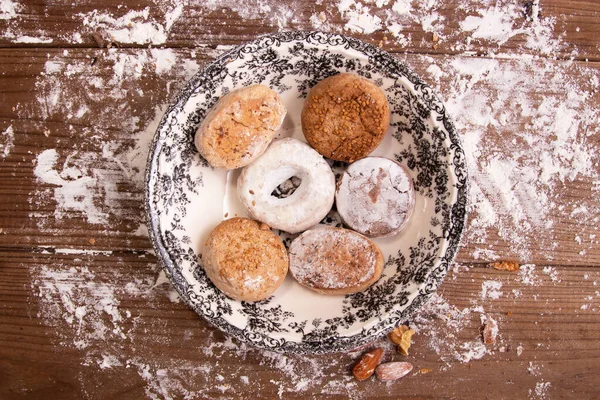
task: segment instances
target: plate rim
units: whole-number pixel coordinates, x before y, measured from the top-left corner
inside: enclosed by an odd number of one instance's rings
[[[462,142],[453,122],[446,112],[446,107],[439,97],[428,84],[407,65],[388,52],[362,40],[337,33],[314,30],[297,30],[263,34],[233,47],[206,64],[191,77],[170,102],[162,117],[150,143],[144,176],[144,201],[145,217],[150,239],[159,264],[185,304],[211,325],[241,341],[262,349],[291,354],[325,354],[353,350],[372,343],[394,328],[397,323],[405,320],[430,299],[446,276],[449,266],[455,258],[461,243],[468,215],[469,201],[468,197],[470,182]],[[246,47],[267,39],[289,42],[300,40],[304,41],[311,36],[322,36],[329,39],[336,38],[341,40],[340,44],[347,43],[354,49],[357,44],[362,49],[358,51],[364,54],[364,50],[382,57],[394,65],[394,70],[401,66],[415,79],[416,84],[429,89],[430,93],[442,106],[442,110],[435,110],[443,117],[441,121],[453,145],[455,159],[457,152],[462,155],[462,181],[456,174],[456,164],[451,161],[451,166],[457,179],[455,202],[451,206],[450,218],[452,229],[449,235],[447,248],[439,260],[438,266],[440,279],[439,284],[432,286],[425,282],[419,285],[425,287],[424,292],[419,286],[419,291],[410,304],[395,318],[386,317],[375,324],[368,331],[362,330],[354,335],[334,338],[336,343],[326,342],[313,343],[284,341],[295,345],[281,346],[268,346],[262,341],[256,341],[244,335],[242,330],[232,325],[222,318],[218,319],[210,317],[200,311],[188,298],[183,289],[173,278],[171,270],[174,264],[160,238],[159,224],[151,206],[152,199],[151,182],[155,165],[154,161],[158,155],[157,151],[160,133],[172,112],[183,99],[190,96],[189,92],[195,88],[195,78],[207,73],[212,66],[226,60],[233,54],[237,54]],[[266,340],[268,335],[260,333]]]

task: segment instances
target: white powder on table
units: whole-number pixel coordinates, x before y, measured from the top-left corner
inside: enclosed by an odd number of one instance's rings
[[[581,203],[560,199],[562,185],[577,181],[592,182],[591,192],[600,190],[597,160],[598,110],[594,102],[599,80],[597,70],[575,62],[546,62],[525,54],[531,50],[552,56],[566,51],[558,21],[540,17],[539,4],[534,2],[530,24],[521,25],[521,9],[510,3],[505,7],[490,8],[487,2],[460,3],[469,15],[448,22],[440,12],[443,2],[341,0],[329,11],[312,15],[309,22],[324,30],[387,34],[389,42],[407,48],[413,38],[403,30],[416,23],[425,31],[440,34],[440,46],[464,54],[454,57],[422,57],[425,68],[444,100],[462,138],[472,179],[470,198],[473,211],[466,232],[466,243],[479,245],[472,255],[488,260],[500,256],[487,247],[495,236],[512,245],[509,251],[525,262],[538,247],[547,249],[547,259],[553,258],[553,225],[567,217],[575,224],[599,217],[598,204],[584,199]],[[112,49],[104,53],[108,74],[95,73],[90,59],[70,59],[65,55],[49,55],[44,71],[36,81],[36,103],[16,105],[20,117],[65,120],[62,134],[82,135],[102,152],[87,150],[82,143],[68,150],[57,145],[37,153],[32,168],[41,185],[31,196],[32,210],[55,209],[52,215],[31,211],[41,230],[51,220],[69,219],[73,213],[82,215],[90,223],[107,227],[111,218],[133,220],[132,235],[146,235],[141,214],[125,216],[122,205],[142,197],[120,195],[117,184],[126,178],[141,189],[148,146],[165,106],[143,113],[130,106],[133,96],[160,96],[137,84],[145,75],[158,76],[176,71],[177,81],[183,81],[198,69],[193,56],[169,49],[133,50]],[[197,376],[226,394],[241,393],[247,389],[225,379],[222,383],[215,376],[239,376],[239,385],[254,383],[240,370],[223,371],[218,359],[222,357],[252,358],[275,375],[271,383],[281,393],[301,393],[319,390],[326,394],[348,396],[358,387],[351,377],[342,373],[353,362],[343,355],[322,358],[288,356],[252,349],[228,339],[202,338],[209,345],[201,350],[210,363],[170,360],[150,362],[142,358],[125,359],[119,350],[124,341],[136,341],[136,318],[144,317],[122,306],[121,299],[134,297],[143,303],[178,301],[178,295],[157,277],[156,267],[142,280],[122,271],[103,278],[84,257],[89,255],[104,256],[86,249],[52,249],[59,255],[83,257],[81,265],[66,267],[58,260],[32,270],[32,290],[40,307],[40,318],[61,333],[59,345],[89,350],[85,363],[101,369],[135,368],[146,383],[145,392],[150,398],[204,397],[207,388],[189,388]],[[474,313],[484,313],[483,305],[459,310],[437,295],[411,320],[411,325],[427,342],[427,346],[448,366],[483,358],[489,353],[470,324]],[[144,10],[123,10],[118,14],[95,11],[75,16],[91,32],[102,31],[123,44],[165,44],[175,22],[186,12],[183,2],[154,0],[158,14]],[[296,22],[295,8],[269,0],[208,2],[201,6],[210,12],[225,6],[245,19],[263,19],[275,27],[285,28]],[[11,0],[0,1],[0,19],[9,21],[8,29],[0,35],[16,43],[51,43],[47,33],[23,34],[18,15],[28,7]],[[542,284],[535,265],[524,265],[516,278],[525,287]],[[19,132],[17,124],[3,131],[1,155],[9,156]],[[497,46],[498,51],[488,53],[486,59],[467,56],[478,40]],[[484,281],[480,300],[500,298],[501,281]],[[159,326],[150,341],[168,340],[169,327]],[[541,380],[530,394],[543,397],[551,384]],[[541,271],[553,281],[560,282],[556,270],[546,266]],[[488,132],[515,139],[503,144],[487,137]],[[74,32],[65,39],[74,43],[83,43],[82,33]],[[116,139],[112,127],[101,122],[114,120],[120,131]],[[198,340],[196,329],[186,332],[184,338]],[[58,133],[49,124],[45,132],[50,139]],[[581,245],[594,234],[580,231]],[[225,49],[201,50],[213,57]],[[333,26],[330,21],[341,16],[342,24]],[[96,126],[78,131],[77,124]],[[177,88],[166,85],[161,90],[174,92]],[[515,298],[526,292],[513,289]],[[506,47],[517,39],[522,44]]]
[[[15,2],[11,0],[0,0],[0,20],[8,20],[12,19],[17,16],[17,12],[19,11],[20,7],[19,3]]]
[[[24,36],[20,36],[15,39],[14,40],[15,43],[37,43],[41,44],[48,43],[53,43],[53,38],[39,37]]]
[[[86,14],[79,14],[83,21],[83,25],[92,28],[103,31],[109,36],[111,40],[120,43],[153,44],[161,44],[166,42],[168,32],[173,24],[182,13],[182,6],[178,5],[169,12],[165,13],[165,23],[163,24],[150,19],[150,8],[147,7],[142,10],[131,10],[124,15],[116,18],[109,14],[101,13],[96,10]]]
[[[0,141],[0,158],[4,158],[8,156],[12,150],[14,146],[14,130],[11,124],[5,130],[1,132]]]
[[[342,17],[347,18],[348,20],[345,25],[346,29],[352,32],[365,34],[369,34],[381,29],[382,25],[381,18],[372,14],[370,9],[361,3],[357,3],[353,0],[341,0],[338,4],[338,9]]]
[[[482,300],[487,298],[492,299],[497,299],[501,297],[503,293],[499,290],[502,288],[502,282],[493,280],[487,280],[482,283],[482,288],[480,296]]]

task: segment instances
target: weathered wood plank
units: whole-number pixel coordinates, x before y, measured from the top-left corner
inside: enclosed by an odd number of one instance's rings
[[[0,135],[0,141],[7,154],[0,160],[0,247],[59,247],[120,250],[146,250],[150,248],[144,229],[143,200],[143,172],[148,144],[165,106],[185,83],[186,79],[220,51],[122,49],[20,50],[2,49],[0,59],[0,132],[13,132]],[[472,210],[458,262],[513,259],[523,262],[581,265],[599,265],[600,253],[596,231],[600,210],[595,194],[598,189],[599,166],[594,161],[600,134],[597,118],[600,92],[590,86],[600,70],[599,64],[457,57],[398,56],[432,84],[447,103],[465,143],[472,176]],[[529,176],[524,187],[504,188],[490,165],[494,163],[509,163],[510,185],[520,185],[520,174],[541,174],[549,168],[539,163],[536,152],[541,150],[551,155],[550,176],[536,182]],[[52,169],[62,176],[60,184],[39,179],[34,172],[43,154],[57,159]],[[564,107],[562,116],[573,120],[566,128],[554,126],[552,110],[545,109],[549,100],[553,107]],[[506,109],[512,107],[513,98],[526,112],[506,115]],[[499,201],[510,195],[521,202],[511,208]],[[81,197],[65,199],[62,191],[82,190]],[[490,202],[496,221],[490,221],[484,206]],[[561,159],[571,151],[581,157],[572,161]],[[586,157],[591,164],[584,169],[576,165]],[[537,193],[545,201],[540,204],[531,191]],[[571,97],[578,92],[585,101]],[[538,141],[532,154],[531,140]],[[557,134],[569,136],[557,140]]]
[[[303,30],[320,29],[350,34],[375,44],[381,43],[388,50],[416,53],[455,54],[466,50],[484,53],[492,52],[523,51],[537,55],[551,48],[548,55],[569,58],[597,60],[600,29],[596,23],[600,9],[596,2],[581,0],[576,1],[556,0],[542,1],[537,8],[534,2],[503,1],[493,8],[485,1],[470,2],[468,6],[457,0],[437,3],[387,2],[347,2],[333,1],[313,2],[291,1],[284,3],[268,0],[258,3],[230,1],[184,5],[177,1],[157,1],[143,0],[124,8],[116,1],[79,4],[27,2],[18,6],[11,18],[0,20],[0,32],[6,32],[0,39],[0,46],[33,47],[96,47],[96,42],[90,35],[95,32],[104,35],[108,41],[111,36],[121,39],[120,47],[139,46],[149,43],[165,45],[169,47],[194,47],[200,43],[208,43],[214,46],[237,44],[252,39],[258,35],[285,30]],[[141,24],[146,33],[127,32],[128,24]],[[559,37],[562,44],[558,47],[547,41]],[[433,32],[437,35],[439,41],[433,42]],[[33,44],[27,38],[39,38]]]
[[[260,389],[257,395],[269,398],[276,396],[303,398],[319,395],[365,397],[366,393],[383,397],[434,398],[480,397],[482,387],[492,397],[535,397],[536,387],[549,398],[592,398],[597,392],[596,372],[600,364],[599,270],[588,267],[566,267],[540,268],[514,273],[478,267],[451,272],[439,291],[445,300],[439,300],[409,322],[417,331],[408,357],[402,357],[385,341],[380,342],[387,350],[387,359],[406,360],[416,365],[413,374],[397,383],[385,385],[375,380],[355,384],[348,371],[361,352],[315,357],[288,357],[251,349],[233,342],[209,326],[182,303],[172,302],[171,284],[157,282],[158,271],[154,259],[123,253],[107,255],[75,254],[31,254],[26,252],[2,251],[0,274],[0,360],[0,373],[7,378],[0,386],[0,397],[58,395],[68,398],[144,397],[150,395],[182,397],[187,393],[194,397],[241,396],[251,387]],[[486,348],[480,359],[468,350],[480,349],[480,315],[497,319],[499,327],[498,344]],[[79,321],[77,310],[80,306],[87,311]],[[417,372],[423,368],[432,370],[428,373]]]

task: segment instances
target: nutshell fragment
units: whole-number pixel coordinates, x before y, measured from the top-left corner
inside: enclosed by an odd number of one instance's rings
[[[498,330],[499,331],[497,322],[493,319],[488,317],[484,323],[483,330],[482,336],[483,334],[483,340],[485,345],[494,345],[497,341]]]
[[[388,334],[388,338],[394,343],[398,346],[398,351],[403,355],[408,355],[408,349],[410,348],[411,344],[412,337],[415,332],[414,330],[405,325],[401,325]]]
[[[488,264],[492,267],[497,270],[507,271],[511,272],[518,271],[520,268],[520,264],[516,262],[510,261],[498,261],[500,262],[495,262]]]

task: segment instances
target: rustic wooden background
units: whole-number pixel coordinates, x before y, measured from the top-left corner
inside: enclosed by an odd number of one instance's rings
[[[563,65],[571,81],[586,86],[600,70],[600,2],[579,0],[480,2],[456,1],[430,2],[436,14],[444,19],[443,31],[432,33],[416,20],[404,22],[401,32],[409,39],[403,44],[383,28],[367,35],[344,30],[348,18],[338,11],[339,2],[259,1],[178,3],[149,1],[5,1],[0,2],[0,138],[4,150],[0,157],[0,398],[272,398],[345,397],[436,398],[600,398],[600,318],[599,314],[600,246],[594,239],[599,220],[598,178],[582,177],[562,182],[551,200],[559,205],[550,215],[554,224],[546,233],[529,236],[530,253],[521,260],[512,243],[492,228],[486,229],[486,243],[467,238],[439,293],[453,309],[425,315],[408,359],[416,366],[413,375],[392,384],[353,381],[349,372],[359,353],[311,357],[276,356],[231,341],[178,301],[168,282],[163,282],[143,224],[143,190],[139,159],[123,166],[127,154],[142,154],[153,124],[190,75],[229,46],[278,30],[313,29],[315,17],[323,14],[322,29],[347,33],[389,50],[428,80],[427,67],[477,55],[510,54],[495,60],[505,65],[531,55],[541,68]],[[553,19],[553,35],[565,45],[546,54],[526,49],[526,35],[514,35],[504,42],[474,39],[465,47],[469,34],[462,31],[458,23],[477,9],[510,6],[520,10],[525,31],[533,8],[541,10],[535,17]],[[92,35],[103,35],[103,29],[86,23],[83,15],[110,15],[114,18],[149,7],[143,21],[165,22],[165,14],[176,15],[164,41],[151,47],[173,50],[161,53],[175,58],[167,69],[153,63],[146,43],[111,42],[105,35],[102,49]],[[82,175],[94,178],[80,198],[90,198],[99,220],[90,219],[88,210],[64,206],[53,182],[45,182],[33,173],[42,152],[56,148],[59,165],[74,166],[80,171],[63,179],[75,181]],[[500,322],[500,342],[485,357],[464,362],[450,356],[452,344],[477,341],[482,321],[473,312],[461,320],[454,312],[478,306]],[[525,285],[516,272],[499,271],[489,267],[489,259],[476,255],[479,248],[491,250],[497,259],[535,264],[539,273],[535,285]],[[508,135],[491,127],[485,132],[486,146],[507,150]],[[542,77],[530,86],[528,95],[543,99],[557,83]],[[504,296],[481,299],[482,283],[492,280],[501,282]],[[365,1],[383,20],[395,1],[382,1],[379,8]],[[529,117],[516,111],[511,117],[515,136]],[[454,76],[444,74],[436,85],[444,98]],[[599,121],[581,139],[598,146]],[[600,106],[599,90],[590,90],[585,103],[596,109]],[[588,217],[575,221],[569,212],[586,203]],[[590,237],[584,251],[575,237]],[[388,344],[388,359],[401,360]],[[87,315],[77,314],[77,307],[86,305]],[[552,274],[541,274],[542,267],[551,267]],[[75,115],[83,104],[87,107],[82,116]],[[554,245],[542,239],[551,234]],[[431,344],[440,340],[441,351]]]

